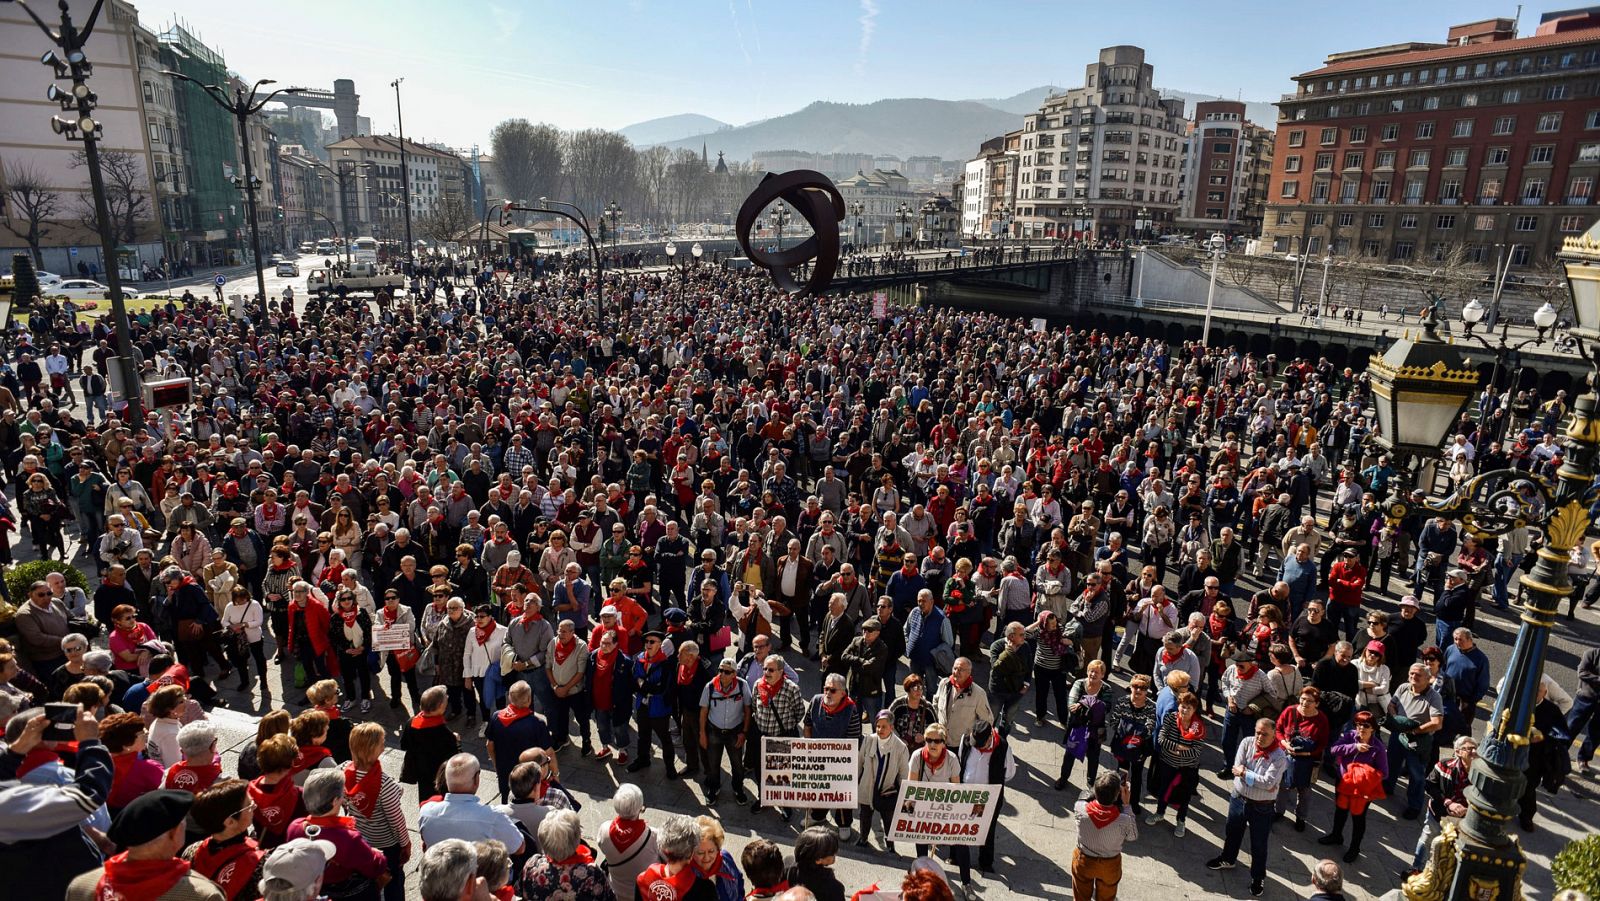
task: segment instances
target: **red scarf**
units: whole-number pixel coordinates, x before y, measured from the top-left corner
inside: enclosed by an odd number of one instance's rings
[[[1257,663],[1239,663],[1235,665],[1237,678],[1244,680],[1248,680],[1252,678],[1258,669]]]
[[[515,901],[516,898],[514,885],[508,884],[492,891],[492,894],[497,901]]]
[[[754,888],[748,897],[753,897],[757,896],[770,898],[775,897],[789,890],[790,884],[785,880],[780,880],[779,882],[769,887],[758,887]]]
[[[1164,648],[1160,656],[1163,665],[1170,665],[1176,662],[1182,654],[1182,648],[1178,652],[1169,654]]]
[[[382,609],[382,614],[387,625],[392,625],[397,621],[399,609],[397,606],[392,612],[386,604]]]
[[[1209,637],[1215,640],[1220,638],[1228,623],[1227,619],[1214,613],[1208,617],[1208,631]]]
[[[489,625],[485,627],[475,627],[475,635],[477,643],[481,646],[486,646],[490,639],[494,630],[495,624],[492,620]]]
[[[496,712],[496,717],[503,727],[509,727],[522,719],[532,715],[533,711],[529,708],[521,708],[509,703],[507,707]]]
[[[972,684],[973,679],[970,675],[964,680],[958,680],[956,676],[952,675],[948,679],[952,692],[952,696],[958,696],[965,692]]]
[[[419,713],[412,718],[410,724],[413,729],[419,730],[441,726],[445,724],[446,718],[444,714],[428,715]]]
[[[209,838],[198,845],[193,856],[192,864],[195,871],[217,883],[228,899],[238,899],[244,887],[266,853],[261,849],[253,838],[244,837],[215,851],[218,841]]]
[[[687,897],[697,878],[694,868],[687,865],[675,875],[668,875],[666,863],[658,863],[652,865],[635,880],[641,898],[661,899],[661,901],[677,901]]]
[[[342,619],[346,628],[356,627],[359,613],[359,608],[347,611],[341,608],[337,611]]]
[[[56,751],[40,747],[36,747],[27,753],[17,770],[17,778],[20,779],[32,770],[49,763],[59,761],[60,758]]]
[[[1086,805],[1086,812],[1095,827],[1103,829],[1117,820],[1121,812],[1119,807],[1100,804],[1097,800],[1091,800]]]
[[[1179,718],[1177,723],[1179,731],[1184,739],[1192,741],[1196,741],[1205,737],[1205,725],[1203,721],[1199,716],[1195,716],[1189,726],[1184,726]]]
[[[780,678],[776,683],[772,683],[764,677],[758,680],[756,686],[759,703],[763,706],[769,706],[782,689],[787,678],[786,674],[780,673]]]
[[[351,761],[344,765],[345,796],[347,804],[362,818],[370,818],[375,810],[382,784],[382,773],[381,762],[375,761],[365,775],[359,775],[355,762]]]
[[[97,883],[94,898],[99,901],[152,901],[159,898],[171,889],[191,871],[191,865],[188,861],[172,858],[157,860],[130,860],[126,851],[107,860],[104,867],[104,873]]]
[[[136,620],[131,626],[124,626],[121,621],[114,622],[114,626],[118,630],[126,633],[130,636],[139,630],[141,623]]]
[[[539,605],[530,603],[522,613],[521,620],[524,624],[529,624],[543,620],[543,617]]]
[[[578,647],[578,643],[574,634],[572,638],[564,643],[561,639],[555,643],[554,652],[555,663],[559,666],[565,665],[566,661]]]
[[[854,705],[854,701],[845,695],[842,700],[836,705],[831,706],[824,700],[822,704],[823,711],[829,716],[835,716],[848,705]]]
[[[183,762],[175,764],[167,770],[164,788],[182,790],[197,794],[211,787],[221,775],[222,767],[220,759],[214,759],[211,763],[203,765],[193,765]]]
[[[592,864],[594,860],[593,851],[586,845],[580,843],[574,853],[570,856],[561,860],[552,861],[553,866],[562,867]]]
[[[942,766],[945,761],[948,751],[947,746],[942,746],[937,758],[930,756],[929,748],[925,745],[920,751],[924,764],[923,775],[926,780],[929,770],[936,770]]]
[[[1270,758],[1273,751],[1277,750],[1277,744],[1275,740],[1274,742],[1263,749],[1258,742],[1253,758],[1260,759]]]
[[[257,808],[257,819],[265,827],[262,831],[282,835],[294,817],[298,806],[299,790],[290,776],[286,776],[273,786],[267,786],[260,777],[250,783],[247,790],[248,795]]]
[[[326,706],[318,706],[314,708],[323,713],[329,718],[330,722],[337,720],[341,718],[340,710],[337,705],[330,705]]]
[[[300,749],[294,762],[291,767],[291,776],[318,766],[322,760],[331,757],[331,750],[325,746],[317,745],[309,745]]]
[[[677,671],[677,684],[681,686],[685,686],[690,684],[698,670],[697,664],[680,664]]]
[[[620,851],[626,851],[648,828],[647,823],[641,819],[625,820],[618,816],[611,823],[608,830],[613,845]]]

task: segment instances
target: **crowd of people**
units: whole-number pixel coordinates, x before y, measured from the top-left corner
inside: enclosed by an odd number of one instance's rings
[[[1116,897],[1124,850],[1144,826],[1185,838],[1193,804],[1226,809],[1223,846],[1195,848],[1210,869],[1234,868],[1248,839],[1251,894],[1265,891],[1274,829],[1333,823],[1319,840],[1356,862],[1375,804],[1420,822],[1413,872],[1442,824],[1462,816],[1475,717],[1496,676],[1473,631],[1482,601],[1509,606],[1531,536],[1484,542],[1426,510],[1392,523],[1379,508],[1400,475],[1370,440],[1365,376],[1327,364],[1075,329],[1032,331],[1019,319],[950,310],[898,311],[880,320],[860,298],[790,298],[748,272],[583,273],[547,260],[516,261],[497,273],[419,274],[401,298],[315,297],[234,320],[203,299],[154,313],[134,325],[146,376],[193,378],[193,404],[131,423],[48,378],[0,387],[0,444],[16,503],[1,521],[43,556],[64,558],[73,535],[90,590],[57,573],[5,602],[0,650],[0,861],[51,855],[61,866],[11,869],[40,898],[405,898],[408,860],[423,898],[847,898],[831,866],[842,851],[892,862],[894,801],[905,782],[1009,784],[1024,744],[1060,748],[1056,790],[1078,826],[1072,858],[1041,851],[1070,873],[1078,901]],[[832,812],[764,806],[762,738],[799,736],[859,741],[858,809]],[[1545,473],[1560,465],[1561,399],[1509,413],[1489,398],[1442,453],[1453,477],[1501,463]],[[1548,678],[1520,825],[1536,829],[1537,804],[1568,777],[1568,738],[1584,730],[1583,772],[1599,733],[1600,651],[1588,652],[1574,699]],[[983,845],[918,845],[903,884],[869,888],[928,900],[978,890],[1006,829],[1004,794]],[[734,854],[717,815],[646,817],[641,781],[693,779],[706,814],[746,804],[762,830],[802,815],[791,850],[757,839]],[[585,836],[562,771],[618,767],[613,821]],[[219,704],[263,712],[255,740],[225,766],[208,712]],[[104,322],[83,322],[92,335],[68,371],[106,374],[112,343]],[[55,339],[23,330],[12,336],[19,360]],[[1488,435],[1506,428],[1533,451],[1513,457]],[[1316,877],[1337,894],[1338,864],[1325,860]],[[422,806],[414,823],[401,803],[412,785]],[[396,774],[380,761],[386,746],[402,752]]]

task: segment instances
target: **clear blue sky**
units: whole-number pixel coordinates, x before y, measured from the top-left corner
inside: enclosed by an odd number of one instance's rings
[[[1007,96],[1043,84],[1078,85],[1086,64],[1102,46],[1127,43],[1145,47],[1161,87],[1269,102],[1291,89],[1290,75],[1317,67],[1326,53],[1411,40],[1441,41],[1448,25],[1517,12],[1515,3],[1475,0],[1284,5],[1263,0],[1091,3],[1080,0],[980,0],[663,0],[534,2],[530,0],[272,0],[134,0],[147,27],[162,28],[177,15],[226,56],[229,66],[247,78],[326,87],[337,77],[353,78],[376,131],[390,131],[395,121],[391,80],[404,75],[407,134],[461,145],[486,142],[490,127],[514,115],[567,128],[620,126],[677,113],[698,113],[737,124],[790,112],[814,100],[857,102],[911,96],[957,99]],[[1531,33],[1545,7],[1526,7],[1521,32]]]

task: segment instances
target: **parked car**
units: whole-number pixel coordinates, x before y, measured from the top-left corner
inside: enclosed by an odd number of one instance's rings
[[[47,293],[54,297],[62,297],[78,300],[106,300],[110,289],[107,285],[93,280],[76,278],[63,280],[49,287]],[[130,292],[124,292],[124,298],[132,296]]]
[[[279,277],[296,277],[300,274],[297,264],[291,261],[281,260],[276,263],[275,274]]]

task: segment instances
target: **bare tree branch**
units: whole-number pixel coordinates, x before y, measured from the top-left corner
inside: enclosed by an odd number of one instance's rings
[[[45,224],[60,211],[61,193],[53,186],[32,166],[17,163],[7,165],[0,174],[4,176],[5,191],[2,199],[7,201],[4,219],[7,229],[27,243],[37,267],[43,268],[41,242],[51,231]]]

